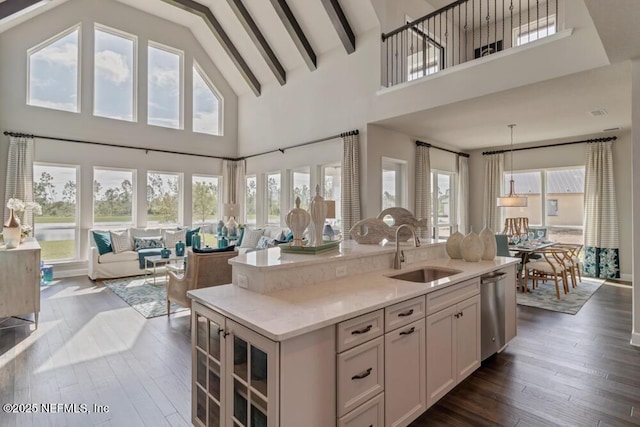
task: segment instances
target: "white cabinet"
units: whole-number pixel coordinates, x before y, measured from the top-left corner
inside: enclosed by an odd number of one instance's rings
[[[480,328],[480,295],[476,295],[451,305],[427,317],[426,321],[427,359],[427,407],[429,407],[480,366],[481,351],[480,342],[481,335]],[[453,293],[446,298],[451,302],[458,301],[460,296],[467,293]]]
[[[37,329],[40,306],[40,264],[41,250],[37,241],[32,237],[14,249],[6,249],[4,246],[0,247],[0,318],[34,313],[35,325]]]
[[[278,397],[277,392],[278,344],[228,319],[201,305],[194,303],[192,317],[192,343],[193,347],[192,374],[192,421],[194,425],[203,426],[271,427],[278,425]]]
[[[425,317],[398,329],[385,334],[385,421],[384,425],[388,427],[405,426],[415,419],[426,410],[426,344]]]

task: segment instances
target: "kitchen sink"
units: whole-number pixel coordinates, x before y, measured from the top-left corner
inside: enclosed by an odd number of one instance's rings
[[[400,280],[421,283],[425,283],[448,277],[461,272],[460,270],[441,268],[428,267],[422,269],[410,271],[390,276],[388,277]]]

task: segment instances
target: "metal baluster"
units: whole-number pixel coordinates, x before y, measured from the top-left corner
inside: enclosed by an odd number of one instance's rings
[[[487,14],[486,18],[487,26],[487,51],[490,53],[490,6],[489,0],[487,0]]]
[[[527,39],[529,43],[531,40],[531,34],[530,27],[531,21],[530,14],[531,14],[530,7],[530,0],[527,0],[527,9],[528,7],[527,14],[527,30],[528,34]]]
[[[549,1],[547,1],[546,4],[546,11],[547,21],[546,34],[548,37],[549,33]],[[556,14],[556,24],[557,22],[557,12]]]
[[[559,17],[560,17],[558,7],[558,0],[556,0],[556,32],[558,32],[559,28],[558,29]]]
[[[478,1],[479,11],[479,21],[478,19],[479,25],[479,52],[480,58],[482,55],[482,21],[482,0]]]
[[[444,32],[445,37],[445,41],[444,46],[448,46],[448,8],[445,12],[445,34]],[[447,56],[448,52],[445,52],[444,58],[443,61],[445,64],[446,67],[448,63],[447,58]]]
[[[503,45],[504,47],[506,42],[505,37],[505,18],[506,20],[505,13],[505,0],[502,0],[502,37]]]
[[[498,16],[497,11],[497,0],[494,0],[494,32],[495,40],[494,38],[495,48],[496,53],[498,50],[497,28],[497,20]]]
[[[518,37],[521,37],[521,32],[522,26],[521,22],[522,18],[521,7],[522,9],[521,0],[518,0],[519,4],[519,12],[518,10],[519,20],[518,28],[519,30]]]
[[[540,20],[539,15],[539,0],[536,0],[536,30],[539,35],[539,29]],[[548,26],[548,18],[547,20],[547,28]]]
[[[468,46],[468,2],[469,1],[465,2],[465,27],[464,25],[465,31],[465,62],[467,62]]]
[[[459,34],[458,43],[459,47],[458,52],[458,64],[462,63],[461,52],[462,43],[461,40],[461,34],[462,30],[461,25],[461,5],[458,5],[458,28]]]
[[[472,4],[472,49],[475,49],[475,1],[473,0],[471,0]]]

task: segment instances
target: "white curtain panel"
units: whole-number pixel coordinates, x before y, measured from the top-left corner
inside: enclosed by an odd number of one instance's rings
[[[341,182],[342,186],[342,231],[343,239],[350,239],[349,231],[361,218],[360,187],[359,189],[360,177],[360,162],[359,135],[353,135],[351,132],[342,136],[343,142],[343,158]]]
[[[587,144],[587,159],[585,167],[584,222],[585,226],[584,231],[585,259],[584,266],[585,274],[590,276],[604,278],[619,278],[619,230],[613,169],[612,142],[599,142]]]
[[[243,218],[244,208],[243,204],[245,187],[244,185],[245,169],[245,160],[240,160],[236,161],[230,160],[223,160],[223,203],[235,203],[239,205],[240,210],[238,218]]]
[[[9,211],[5,207],[9,198],[16,198],[25,202],[34,202],[34,194],[33,187],[34,183],[33,170],[33,164],[35,152],[35,145],[33,137],[19,136],[21,137],[10,137],[8,157],[7,160],[7,170],[5,190],[5,198],[3,207],[4,215],[4,219],[3,224],[8,219]],[[30,211],[25,211],[22,219],[23,223],[33,225],[33,213]]]
[[[468,233],[469,221],[469,174],[468,157],[458,155],[458,177],[457,200],[457,213],[458,217],[457,219],[458,231],[464,234]],[[496,233],[498,230],[494,230]]]
[[[504,153],[499,153],[485,156],[485,170],[484,193],[483,226],[492,228],[493,233],[502,231],[502,213],[500,209],[497,205],[497,198],[502,196],[503,179],[504,169]],[[481,230],[475,230],[477,233]]]
[[[430,237],[432,223],[431,216],[431,180],[430,157],[429,146],[419,145],[416,146],[415,187],[415,217],[419,219],[427,219],[428,229],[419,230],[420,238]]]

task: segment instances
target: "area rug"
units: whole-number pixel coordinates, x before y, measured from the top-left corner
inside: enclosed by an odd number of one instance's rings
[[[517,292],[517,304],[575,315],[605,281],[604,279],[583,278],[582,282],[575,288],[570,288],[569,294],[564,294],[560,286],[560,300],[557,299],[554,281],[549,281],[539,285],[534,291],[529,281],[529,291],[525,293],[521,292]]]
[[[164,280],[159,280],[154,286],[152,277],[137,276],[127,278],[104,280],[103,283],[111,290],[139,313],[146,318],[151,318],[159,316],[167,315],[166,298],[166,286]],[[171,303],[170,313],[173,313],[188,309],[179,305]]]

